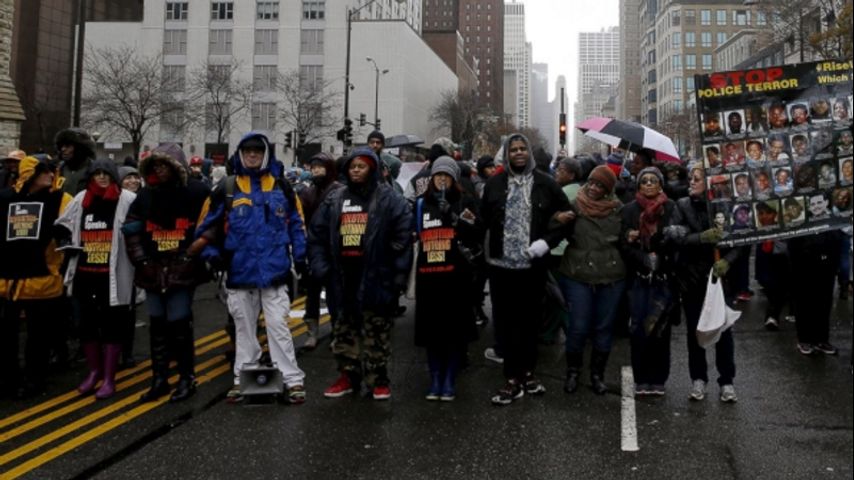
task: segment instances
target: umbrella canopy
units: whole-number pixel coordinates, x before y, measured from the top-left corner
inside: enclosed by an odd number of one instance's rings
[[[398,135],[395,135],[388,139],[387,139],[385,147],[390,147],[412,146],[422,144],[425,142],[422,139],[415,135],[411,134],[402,134]]]
[[[648,127],[634,122],[614,119],[605,117],[593,117],[575,125],[577,129],[581,130],[585,135],[613,146],[634,151],[638,151],[642,149],[649,149],[655,152],[657,160],[677,163],[681,163],[678,153],[671,139],[660,133]]]

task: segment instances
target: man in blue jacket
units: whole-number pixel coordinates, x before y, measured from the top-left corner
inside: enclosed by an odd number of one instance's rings
[[[208,203],[208,213],[197,231],[197,248],[203,248],[202,256],[213,265],[221,265],[227,272],[228,308],[236,323],[236,352],[234,366],[234,386],[228,395],[228,402],[233,403],[240,401],[239,377],[243,364],[259,362],[261,352],[256,333],[259,311],[264,311],[270,357],[282,374],[290,403],[304,403],[304,374],[297,365],[292,336],[287,324],[290,308],[290,301],[286,287],[293,257],[295,271],[305,272],[306,238],[298,201],[290,185],[281,179],[282,166],[277,160],[267,138],[260,133],[250,133],[243,137],[230,161],[235,175],[227,178],[224,188],[216,189]]]

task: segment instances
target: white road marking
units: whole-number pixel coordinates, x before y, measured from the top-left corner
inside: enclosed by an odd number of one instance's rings
[[[639,450],[638,440],[637,435],[633,372],[631,366],[622,366],[622,373],[621,396],[621,450],[633,452]]]

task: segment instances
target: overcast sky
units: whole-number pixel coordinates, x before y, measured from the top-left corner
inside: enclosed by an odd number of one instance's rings
[[[533,44],[533,62],[549,63],[549,100],[553,99],[555,95],[553,88],[558,75],[563,75],[567,78],[569,103],[568,113],[572,113],[572,105],[576,100],[578,68],[578,33],[583,32],[596,32],[606,27],[619,26],[619,0],[598,0],[591,2],[580,0],[516,0],[525,5],[527,40]],[[568,119],[574,118],[569,114]]]

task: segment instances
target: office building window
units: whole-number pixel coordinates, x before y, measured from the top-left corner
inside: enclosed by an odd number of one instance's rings
[[[679,12],[678,10],[671,13],[671,22],[672,26],[679,26],[680,24],[680,10]]]
[[[277,20],[279,17],[279,1],[258,1],[256,5],[256,19],[261,20]]]
[[[700,11],[701,22],[701,25],[711,25],[711,10],[710,10],[705,9]]]
[[[693,93],[695,88],[694,85],[694,77],[690,76],[685,78],[685,84],[687,93]]]
[[[712,55],[710,54],[703,54],[702,57],[702,66],[703,70],[711,70],[712,68]]]
[[[300,87],[312,90],[318,90],[323,88],[323,65],[302,65],[300,68]]]
[[[273,55],[278,53],[278,30],[272,29],[257,29],[255,32],[255,38],[254,53],[257,55]]]
[[[682,62],[681,61],[681,55],[677,54],[671,57],[671,67],[674,69],[681,69]]]
[[[756,14],[756,25],[759,26],[763,26],[767,24],[767,18],[765,13],[761,11],[757,11]]]
[[[678,99],[675,99],[673,103],[673,109],[674,113],[680,113],[682,110],[682,100]]]
[[[253,103],[252,108],[252,130],[262,130],[270,132],[275,130],[276,120],[276,103]]]
[[[685,57],[685,68],[691,70],[696,69],[696,55],[694,54],[686,54]]]
[[[184,107],[178,104],[170,104],[166,103],[162,108],[164,112],[161,118],[161,140],[166,141],[173,141],[180,140],[183,135],[183,131],[185,123],[185,112]]]
[[[701,46],[705,48],[710,48],[712,45],[712,36],[711,32],[701,32]]]
[[[749,25],[750,21],[750,12],[746,10],[735,10],[732,12],[733,18],[733,24],[743,26]]]
[[[255,91],[264,92],[274,91],[276,86],[277,72],[277,67],[274,65],[255,65],[253,73],[253,87]]]
[[[324,30],[318,29],[306,29],[301,31],[301,41],[300,54],[324,54]]]
[[[671,44],[672,48],[679,48],[681,45],[681,34],[680,32],[676,32],[672,34],[671,39]]]
[[[672,80],[672,87],[673,93],[677,94],[681,94],[682,92],[682,78],[683,77],[679,76],[678,77],[674,77]]]
[[[688,48],[693,48],[696,46],[695,33],[696,32],[685,32],[685,47]]]
[[[696,14],[695,10],[691,9],[688,9],[684,11],[684,24],[687,26],[692,26],[696,25]]]
[[[717,45],[719,46],[723,44],[727,41],[727,33],[725,32],[717,32]]]
[[[716,25],[722,26],[727,24],[727,14],[726,10],[716,10]]]
[[[163,55],[186,55],[187,39],[187,30],[164,30]]]
[[[325,17],[325,1],[302,1],[303,15],[303,19],[310,20],[323,20]]]
[[[211,2],[211,20],[233,20],[233,2]]]
[[[167,21],[172,20],[187,20],[188,14],[188,2],[166,2],[166,14],[165,18]]]
[[[162,76],[162,83],[167,92],[181,92],[185,90],[186,65],[167,65],[163,67]]]
[[[209,55],[228,55],[232,53],[232,31],[229,29],[211,29],[209,32]]]

